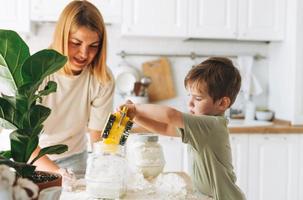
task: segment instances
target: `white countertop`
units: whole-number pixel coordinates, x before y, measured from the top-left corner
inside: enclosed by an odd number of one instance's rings
[[[192,200],[211,200],[211,198],[204,196],[193,191],[192,186],[190,179],[186,173],[182,172],[170,172],[166,173],[163,173],[153,180],[149,181],[143,178],[143,176],[137,175],[133,176],[127,184],[127,190],[126,195],[119,199],[128,200],[185,200],[183,199]],[[61,195],[60,200],[90,200],[94,198],[89,195],[85,190],[85,180],[83,179],[78,181],[78,186],[73,189],[73,191],[68,192],[64,190]]]

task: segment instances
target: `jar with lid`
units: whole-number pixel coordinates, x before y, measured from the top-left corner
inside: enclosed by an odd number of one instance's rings
[[[145,178],[153,178],[157,176],[162,172],[165,165],[165,161],[162,146],[158,143],[159,135],[151,134],[133,134],[129,139],[127,146],[127,157],[129,161],[130,168],[143,174]]]
[[[127,161],[125,157],[125,147],[120,145],[115,145],[105,144],[100,142],[94,144],[93,153],[90,154],[87,161],[87,166],[85,178],[86,180],[86,191],[92,198],[111,199],[118,199],[122,197],[126,194],[126,189]]]

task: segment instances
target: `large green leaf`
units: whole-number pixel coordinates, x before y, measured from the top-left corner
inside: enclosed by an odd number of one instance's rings
[[[25,133],[19,130],[15,130],[10,134],[11,152],[12,157],[14,161],[27,163],[26,156],[26,152],[27,148],[30,138],[28,135],[29,134],[23,134]]]
[[[5,151],[1,151],[0,153],[0,156],[6,158],[6,159],[10,159],[12,156],[11,155],[11,151],[9,150]]]
[[[0,97],[0,122],[4,128],[9,129],[22,129],[24,125],[23,125],[25,120],[26,123],[28,120],[28,116],[26,115],[28,108],[27,102],[25,98],[19,95],[15,97],[5,96],[7,95],[2,95],[2,97]]]
[[[5,61],[1,54],[0,55],[0,84],[1,82],[0,89],[0,93],[5,94],[10,96],[14,96],[16,94],[17,88],[17,87],[11,74],[8,67],[7,66]]]
[[[26,164],[30,158],[30,157],[34,151],[37,147],[39,143],[39,138],[37,134],[33,135],[32,134],[30,138],[29,136],[29,139],[26,150],[25,156],[24,160],[25,158]]]
[[[57,87],[57,86],[56,82],[52,81],[49,81],[43,90],[38,91],[38,93],[37,93],[35,88],[33,88],[31,83],[27,84],[24,85],[19,88],[19,95],[23,95],[27,98],[29,106],[30,105],[31,105],[37,100],[39,100],[41,103],[42,97],[43,96],[45,96],[51,93],[56,91]]]
[[[50,115],[51,111],[50,109],[44,106],[40,105],[35,105],[31,107],[30,114],[30,119],[29,117],[30,123],[30,127],[35,128],[44,122],[47,118]]]
[[[28,58],[22,66],[22,75],[23,81],[22,85],[31,83],[33,87],[38,88],[38,87],[41,83],[45,77],[55,72],[61,68],[66,62],[67,58],[54,50],[44,50],[40,51]]]
[[[57,87],[57,83],[53,81],[48,81],[47,84],[43,90],[39,91],[39,95],[40,97],[45,96],[53,92],[56,92]]]
[[[0,55],[0,65],[4,67],[7,67],[7,63],[6,62],[1,53]]]
[[[0,53],[6,64],[12,76],[17,87],[21,85],[22,81],[21,72],[21,67],[24,62],[30,55],[29,49],[25,42],[23,40],[16,32],[9,30],[1,30],[0,28]],[[3,60],[2,60],[1,64],[2,66],[3,64]]]
[[[11,150],[11,155],[14,160],[15,161],[27,163],[30,158],[30,157],[33,152],[37,147],[39,142],[39,133],[40,133],[43,126],[40,126],[37,130],[32,129],[22,130],[17,130],[15,131],[10,134]]]
[[[68,146],[66,145],[65,145],[59,144],[61,145],[57,145],[46,147],[40,150],[40,151],[37,157],[33,160],[32,161],[30,164],[32,164],[41,157],[47,154],[59,154],[63,153],[68,150]]]
[[[1,117],[0,123],[1,127],[8,129],[16,129],[18,126],[17,122],[18,122],[16,114],[16,109],[8,100],[3,97],[0,97],[0,119]]]

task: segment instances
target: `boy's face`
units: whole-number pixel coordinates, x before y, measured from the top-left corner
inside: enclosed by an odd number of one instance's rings
[[[188,108],[191,114],[198,115],[216,115],[220,114],[218,106],[209,95],[207,91],[206,84],[204,83],[205,84],[201,84],[201,88],[202,87],[199,91],[197,88],[193,87],[190,85],[187,87],[188,93],[189,91]]]

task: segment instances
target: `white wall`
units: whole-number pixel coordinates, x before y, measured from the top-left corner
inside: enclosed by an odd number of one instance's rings
[[[108,64],[114,73],[122,59],[116,54],[122,50],[129,52],[163,54],[187,54],[194,51],[197,54],[225,54],[229,55],[233,54],[237,55],[258,53],[266,56],[268,51],[268,44],[261,42],[244,42],[212,40],[192,40],[184,41],[180,39],[162,38],[146,38],[122,37],[120,33],[120,24],[113,24],[111,25],[107,25],[108,39]],[[186,93],[183,86],[183,80],[185,75],[192,65],[201,62],[201,57],[193,61],[189,58],[174,58],[169,58],[172,65],[173,80],[176,87],[177,94],[176,98],[165,101],[159,103],[175,106],[184,111],[186,110],[186,106],[185,101]],[[47,48],[52,38],[54,27],[54,23],[46,23],[37,25],[33,33],[27,36],[25,40],[28,42],[32,53],[37,51],[43,48]],[[256,105],[267,106],[268,94],[268,60],[266,59],[254,61],[253,73],[257,76],[264,90],[263,94],[254,98]],[[154,57],[126,57],[126,61],[138,69],[140,69],[143,62],[150,60],[157,59]],[[118,94],[115,97],[115,105],[119,104],[123,101]]]

